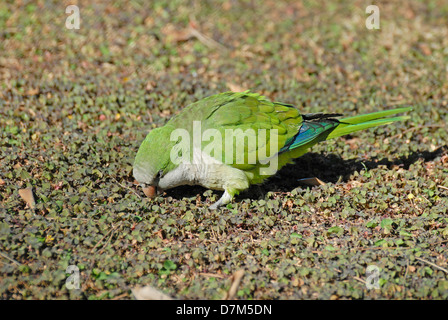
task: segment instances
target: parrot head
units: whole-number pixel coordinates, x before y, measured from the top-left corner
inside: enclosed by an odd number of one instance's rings
[[[155,197],[157,193],[163,192],[159,187],[158,189],[159,180],[163,177],[170,162],[170,151],[169,146],[165,145],[170,141],[170,132],[164,127],[154,129],[148,134],[142,143],[138,151],[134,162],[133,171],[134,178],[143,189],[145,195],[151,198]]]

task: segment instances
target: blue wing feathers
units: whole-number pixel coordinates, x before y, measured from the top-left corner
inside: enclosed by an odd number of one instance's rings
[[[284,147],[280,149],[279,153],[291,150],[304,145],[316,139],[319,141],[324,140],[329,133],[336,127],[339,125],[339,121],[332,119],[326,119],[328,120],[314,121],[304,121],[298,133],[294,137],[287,141]]]

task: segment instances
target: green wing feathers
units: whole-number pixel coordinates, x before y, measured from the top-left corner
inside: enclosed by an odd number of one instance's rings
[[[256,163],[247,161],[250,158],[255,158],[262,161],[266,155],[274,155],[278,153],[281,148],[297,134],[301,126],[303,120],[298,110],[292,106],[285,104],[272,102],[259,94],[247,92],[239,93],[227,92],[222,94],[223,99],[219,107],[214,107],[213,112],[208,114],[203,124],[203,130],[211,128],[218,129],[221,133],[223,138],[227,136],[226,130],[242,130],[243,133],[248,135],[248,139],[244,145],[244,149],[243,153],[239,152],[237,143],[233,144],[233,163],[230,164],[236,168],[247,171],[258,167],[258,160]],[[270,139],[274,138],[272,130],[277,130],[275,137],[277,144],[277,149],[271,151],[272,145]],[[259,139],[258,133],[260,129],[266,131],[265,139]],[[249,138],[254,132],[256,136],[256,143],[249,143]],[[245,157],[244,161],[238,161],[242,153]],[[223,162],[228,163],[225,159],[218,159]],[[222,156],[226,153],[221,152]]]

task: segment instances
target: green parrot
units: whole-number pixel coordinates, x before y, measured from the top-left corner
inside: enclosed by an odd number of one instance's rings
[[[158,192],[182,185],[200,185],[206,188],[224,191],[222,197],[209,208],[215,209],[230,202],[236,194],[246,189],[251,185],[260,183],[277,172],[280,168],[306,153],[311,147],[319,142],[348,134],[360,130],[407,119],[409,116],[384,117],[412,110],[410,107],[399,108],[362,115],[335,119],[342,115],[321,113],[301,114],[293,105],[277,102],[272,102],[262,95],[247,91],[239,93],[227,92],[213,95],[189,105],[167,122],[165,126],[151,130],[142,143],[137,153],[133,168],[133,175],[148,197],[154,197]]]

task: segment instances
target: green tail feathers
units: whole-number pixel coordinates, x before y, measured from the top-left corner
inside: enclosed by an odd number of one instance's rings
[[[389,110],[372,113],[356,116],[339,119],[340,124],[326,137],[326,140],[338,137],[352,133],[361,130],[382,125],[389,124],[393,122],[398,121],[405,120],[411,118],[408,116],[400,116],[388,118],[383,118],[387,116],[405,112],[412,110],[412,107],[407,107],[403,108],[400,108]]]

